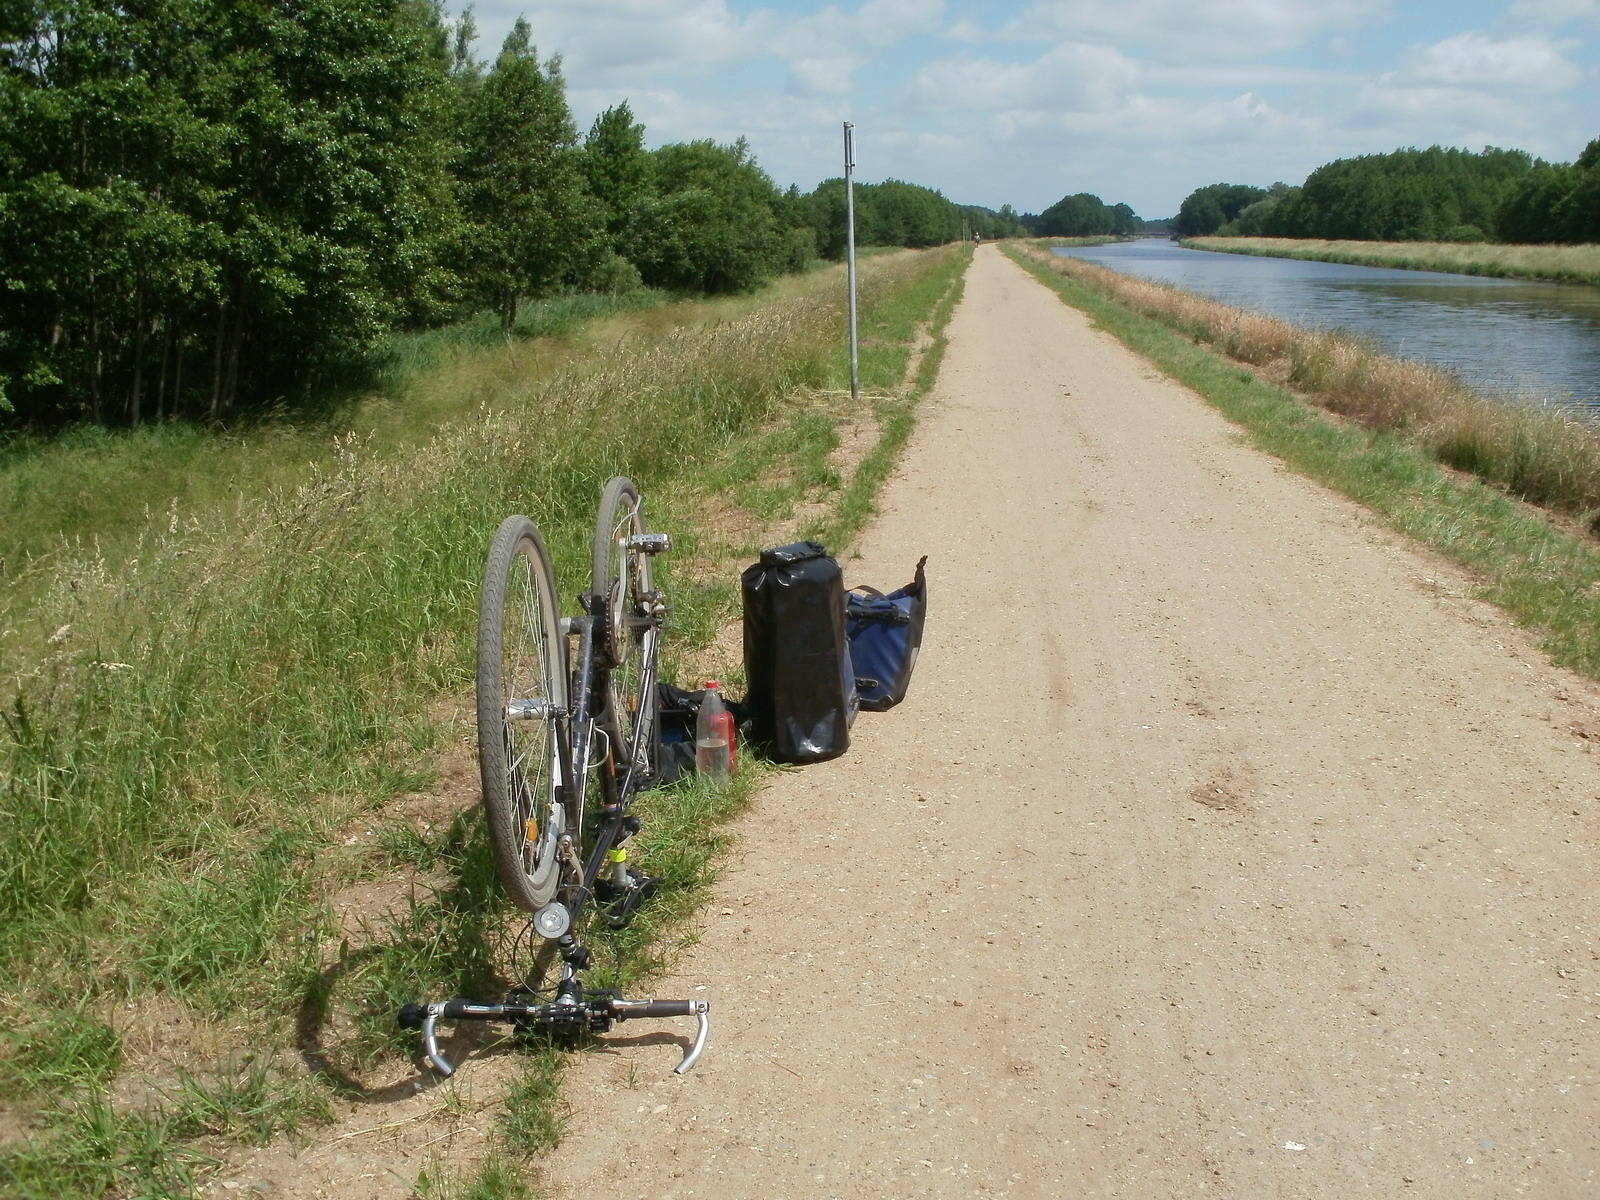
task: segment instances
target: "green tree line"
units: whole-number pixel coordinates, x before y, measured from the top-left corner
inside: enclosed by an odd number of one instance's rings
[[[1572,164],[1548,164],[1521,151],[1489,147],[1478,153],[1436,146],[1337,160],[1316,169],[1299,188],[1277,183],[1266,189],[1237,184],[1216,184],[1194,190],[1184,201],[1174,228],[1183,235],[1223,235],[1364,240],[1544,243],[1600,242],[1600,139],[1594,140]]]
[[[778,190],[741,140],[729,146],[701,140],[649,148],[627,102],[602,113],[581,138],[570,114],[559,58],[540,58],[527,23],[518,21],[491,63],[477,58],[471,11],[453,23],[434,0],[15,0],[0,9],[0,418],[9,426],[45,427],[73,420],[125,425],[174,417],[216,420],[317,394],[361,365],[385,333],[493,311],[509,335],[523,301],[563,291],[739,292],[843,247],[841,183],[829,181],[808,196]],[[961,236],[962,210],[935,191],[895,181],[858,189],[861,244],[930,245]]]
[[[990,238],[1020,235],[1025,231],[1009,204],[997,212],[977,206],[959,206],[936,190],[892,179],[877,184],[855,183],[853,189],[856,241],[859,246],[929,247],[950,242],[975,233]],[[832,178],[821,183],[812,193],[802,196],[792,191],[788,198],[798,221],[815,231],[818,251],[823,257],[838,260],[846,251],[846,202],[844,178]]]
[[[1107,206],[1098,195],[1079,193],[1062,198],[1036,216],[1026,215],[1023,220],[1035,235],[1049,237],[1071,237],[1131,234],[1140,230],[1143,224],[1129,205],[1123,203]]]

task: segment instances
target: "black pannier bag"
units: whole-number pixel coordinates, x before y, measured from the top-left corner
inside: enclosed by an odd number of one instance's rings
[[[925,555],[916,565],[913,582],[886,595],[868,587],[855,587],[849,592],[847,606],[847,634],[860,708],[869,711],[884,711],[899,703],[906,695],[922,639],[926,608]]]
[[[802,542],[763,551],[758,562],[741,573],[744,656],[747,678],[747,704],[752,740],[776,761],[794,763],[818,762],[837,757],[849,748],[849,729],[857,707],[845,625],[845,600],[840,567],[819,542]]]

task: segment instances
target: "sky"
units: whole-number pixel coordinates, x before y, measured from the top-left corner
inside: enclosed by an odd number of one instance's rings
[[[1553,162],[1571,162],[1600,131],[1600,0],[1001,0],[984,4],[891,0],[822,4],[791,0],[476,0],[477,54],[491,60],[519,14],[529,21],[541,57],[559,55],[580,134],[599,112],[626,99],[652,146],[707,137],[726,144],[742,136],[774,182],[806,191],[842,172],[842,123],[856,124],[856,180],[899,179],[937,189],[958,203],[1038,213],[1066,195],[1088,191],[1150,219],[1172,216],[1187,193],[1210,183],[1297,184],[1325,161],[1406,147],[1517,148]]]

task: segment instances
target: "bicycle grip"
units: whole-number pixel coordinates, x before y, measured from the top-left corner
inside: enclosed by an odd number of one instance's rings
[[[505,1005],[484,1005],[460,997],[443,1002],[424,1005],[413,1004],[405,1006],[398,1017],[402,1028],[421,1028],[425,1059],[442,1075],[448,1078],[453,1072],[453,1067],[439,1050],[435,1025],[439,1019],[455,1020],[470,1019],[496,1019],[504,1015]]]
[[[701,1000],[685,1000],[681,1001],[653,1000],[632,1001],[618,1000],[612,1005],[616,1016],[626,1019],[637,1018],[661,1018],[697,1015],[709,1007],[708,1002]]]

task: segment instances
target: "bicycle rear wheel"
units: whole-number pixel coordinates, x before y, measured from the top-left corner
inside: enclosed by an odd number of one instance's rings
[[[616,739],[617,759],[623,771],[630,771],[635,791],[656,775],[659,753],[659,716],[655,685],[660,598],[656,590],[651,555],[629,545],[629,538],[647,532],[638,489],[630,479],[618,476],[605,486],[597,517],[592,560],[592,591],[602,602],[605,626],[605,656],[609,666],[604,715],[608,733]]]
[[[486,564],[479,619],[476,694],[482,793],[497,873],[512,899],[525,910],[535,911],[553,899],[560,878],[559,843],[565,824],[562,802],[559,739],[567,703],[567,645],[561,631],[549,555],[539,531],[529,518],[513,515],[501,524],[492,542]]]

